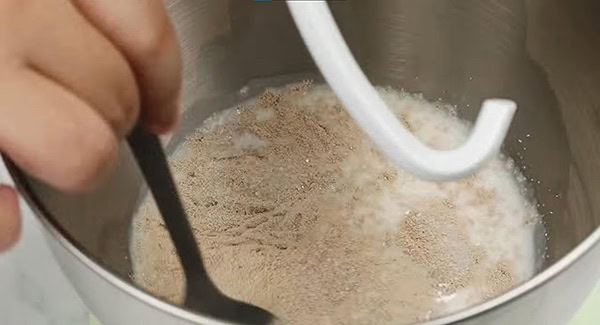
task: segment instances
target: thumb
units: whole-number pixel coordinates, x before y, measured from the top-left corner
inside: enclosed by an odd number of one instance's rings
[[[11,247],[17,241],[20,236],[20,227],[21,227],[19,214],[18,197],[16,191],[12,188],[4,185],[0,185],[0,252],[4,251]]]

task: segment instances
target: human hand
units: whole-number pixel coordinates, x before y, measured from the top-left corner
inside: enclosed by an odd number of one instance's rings
[[[139,118],[146,127],[155,133],[168,132],[176,122],[181,79],[181,63],[178,44],[168,17],[161,0],[138,0],[116,1],[90,0],[1,0],[0,5],[0,150],[31,175],[63,191],[83,191],[91,188],[109,174],[117,158],[119,140],[130,131]],[[6,250],[18,239],[20,225],[16,192],[12,188],[0,185],[0,251]]]

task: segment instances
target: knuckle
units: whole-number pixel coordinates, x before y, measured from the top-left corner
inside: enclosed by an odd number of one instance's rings
[[[171,25],[168,19],[160,19],[158,22],[150,23],[144,28],[138,34],[134,42],[134,47],[138,55],[151,60],[159,58],[168,50],[174,37]]]

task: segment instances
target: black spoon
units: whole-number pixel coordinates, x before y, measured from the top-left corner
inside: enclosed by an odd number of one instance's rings
[[[200,251],[196,242],[170,171],[167,159],[158,137],[146,131],[138,124],[128,138],[128,142],[157,205],[178,255],[183,268],[186,281],[185,307],[220,319],[247,324],[267,324],[274,319],[273,315],[258,307],[232,299],[222,294],[209,277],[204,267]]]

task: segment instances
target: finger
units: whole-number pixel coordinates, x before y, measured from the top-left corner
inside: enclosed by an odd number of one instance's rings
[[[107,123],[90,107],[83,101],[56,83],[30,69],[23,68],[0,72],[0,150],[6,153],[22,168],[34,176],[60,189],[71,191],[84,190],[89,188],[105,177],[115,163],[118,149],[116,137]]]
[[[44,75],[69,89],[92,107],[110,124],[117,135],[124,135],[131,129],[137,119],[139,111],[139,96],[134,74],[125,58],[107,38],[90,23],[86,19],[69,1],[52,1],[50,5],[43,1],[25,1],[32,4],[25,9],[30,13],[22,15],[24,21],[19,22],[29,29],[20,42],[28,64]]]
[[[158,133],[164,133],[174,126],[178,117],[179,95],[181,84],[181,61],[178,43],[162,0],[110,1],[92,0],[72,0],[87,18],[102,31],[125,54],[136,74],[141,93],[142,113],[142,120],[152,130]]]
[[[7,186],[0,185],[0,252],[3,252],[13,246],[20,236],[20,231],[21,225],[19,215],[18,199],[15,190]]]

